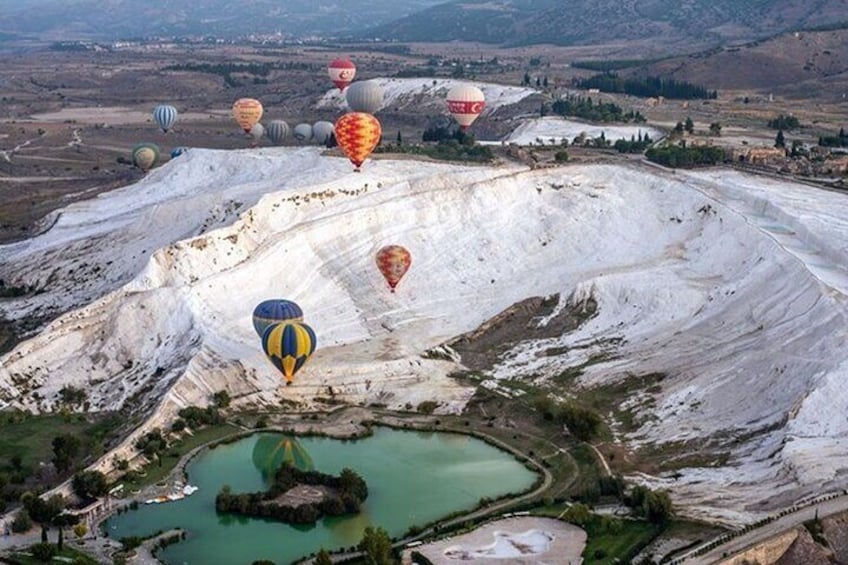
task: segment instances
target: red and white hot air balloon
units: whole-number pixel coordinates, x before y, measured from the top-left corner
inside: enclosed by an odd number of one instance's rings
[[[329,77],[337,88],[340,90],[344,90],[354,79],[356,72],[356,68],[353,62],[348,59],[334,59],[329,65],[327,70]]]
[[[466,84],[461,84],[454,87],[448,92],[447,99],[447,103],[449,111],[454,118],[459,124],[462,131],[467,130],[480,114],[483,110],[485,106],[485,97],[483,93],[479,88]]]

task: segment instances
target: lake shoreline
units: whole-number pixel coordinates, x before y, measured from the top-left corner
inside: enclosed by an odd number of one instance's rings
[[[290,435],[299,438],[320,437],[344,441],[357,441],[373,436],[377,428],[385,428],[390,430],[464,436],[479,440],[503,453],[513,457],[536,476],[536,480],[527,488],[517,493],[508,493],[493,500],[487,499],[483,508],[478,503],[473,507],[450,513],[420,527],[416,524],[416,530],[421,532],[415,539],[419,538],[436,524],[458,520],[484,512],[494,511],[526,499],[527,495],[538,496],[550,485],[549,473],[542,465],[523,454],[519,450],[492,437],[473,430],[458,429],[451,426],[440,427],[438,417],[418,414],[414,420],[409,419],[410,414],[397,414],[354,407],[343,407],[320,415],[323,419],[317,420],[318,414],[309,415],[297,414],[275,414],[277,421],[261,428],[241,430],[196,447],[184,455],[167,476],[155,486],[181,479],[188,484],[190,477],[188,467],[197,457],[223,445],[234,443],[261,433]],[[109,534],[104,525],[118,514],[117,510],[102,517],[96,526],[102,533]],[[147,495],[142,491],[125,500],[127,504]],[[411,541],[408,534],[403,534],[404,543]],[[292,417],[300,417],[299,421],[291,421]]]

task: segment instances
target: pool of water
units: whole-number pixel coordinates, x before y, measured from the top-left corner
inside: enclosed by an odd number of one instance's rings
[[[511,455],[472,437],[457,434],[416,432],[377,428],[372,436],[357,441],[307,437],[295,439],[278,434],[257,434],[227,445],[218,446],[196,458],[188,465],[189,482],[201,490],[181,501],[155,505],[143,505],[138,509],[112,518],[104,525],[110,537],[143,536],[180,526],[188,532],[188,539],[165,549],[157,555],[168,564],[240,565],[264,558],[283,565],[323,547],[329,550],[357,545],[366,526],[384,527],[391,536],[401,536],[411,525],[423,525],[455,511],[474,508],[482,497],[496,497],[525,490],[535,482],[536,474],[528,470]],[[279,522],[217,514],[213,500],[222,486],[230,485],[234,492],[266,490],[271,472],[283,460],[289,460],[301,467],[313,467],[322,472],[336,474],[346,467],[353,469],[366,480],[370,492],[360,514],[348,517],[326,518],[311,526],[295,526]]]

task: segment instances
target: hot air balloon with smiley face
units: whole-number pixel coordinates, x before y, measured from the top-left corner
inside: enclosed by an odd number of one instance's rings
[[[399,245],[389,245],[380,249],[376,255],[376,263],[378,268],[390,287],[394,294],[397,285],[408,270],[411,264],[411,254],[407,249]]]

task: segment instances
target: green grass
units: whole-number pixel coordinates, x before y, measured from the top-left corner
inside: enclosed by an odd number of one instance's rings
[[[68,546],[67,540],[61,552],[57,553],[57,556],[68,558],[81,565],[99,565],[95,559],[84,553]],[[2,559],[8,559],[8,562],[13,565],[43,565],[43,562],[34,558],[20,553],[16,553],[9,557],[5,557]],[[63,563],[54,559],[51,563]]]
[[[631,552],[636,548],[646,545],[657,535],[658,531],[655,526],[647,522],[631,520],[607,519],[611,526],[603,527],[604,517],[595,516],[585,528],[588,534],[587,544],[583,554],[585,565],[609,565],[627,562],[632,558]],[[595,557],[595,555],[603,555],[603,557]]]
[[[627,563],[633,557],[632,552],[637,549],[645,546],[656,537],[659,532],[655,526],[647,522],[596,515],[592,515],[590,521],[582,528],[588,533],[587,544],[583,552],[584,564],[589,565],[610,565],[614,563]],[[564,504],[554,504],[536,508],[531,512],[534,515],[556,518],[569,507]]]
[[[218,440],[236,434],[241,430],[229,424],[222,424],[207,427],[195,432],[192,436],[186,436],[169,447],[161,456],[161,466],[155,460],[143,469],[144,476],[138,476],[131,480],[120,479],[116,482],[124,484],[127,495],[133,490],[157,483],[162,480],[174,469],[181,458],[190,451],[206,443]]]
[[[597,457],[592,451],[590,447],[585,444],[580,444],[573,447],[569,450],[579,468],[580,473],[578,478],[569,490],[569,495],[578,496],[581,494],[598,488],[598,484],[601,476],[601,472],[598,466]]]
[[[71,413],[66,417],[58,415],[28,416],[20,418],[24,421],[13,421],[11,414],[6,415],[0,414],[0,468],[10,466],[10,459],[15,455],[21,456],[23,468],[36,469],[39,462],[49,462],[52,458],[52,442],[55,437],[62,434],[73,434],[83,441],[82,453],[96,455],[103,452],[102,442],[118,423],[115,416],[96,418]]]

